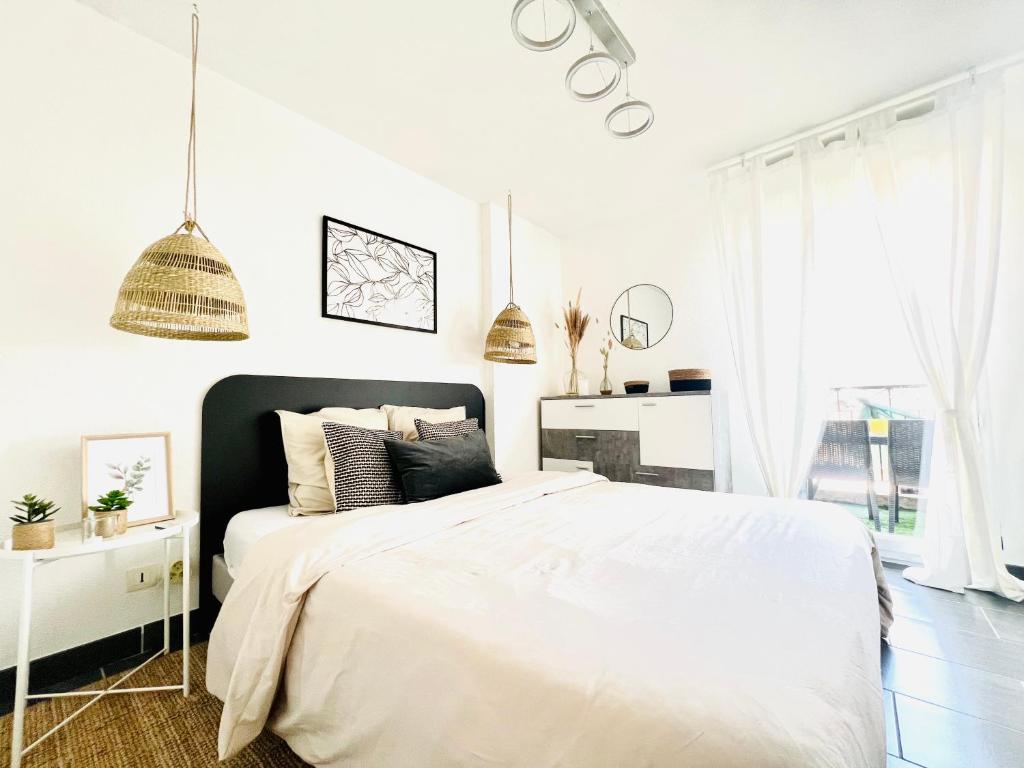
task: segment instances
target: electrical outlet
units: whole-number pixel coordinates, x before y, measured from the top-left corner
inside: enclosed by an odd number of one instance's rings
[[[142,590],[154,587],[161,583],[161,566],[156,564],[150,564],[130,569],[126,573],[126,591],[130,592]]]
[[[170,569],[170,584],[181,585],[183,580],[183,560],[178,560],[171,564]]]

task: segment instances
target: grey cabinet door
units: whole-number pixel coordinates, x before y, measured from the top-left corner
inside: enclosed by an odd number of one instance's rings
[[[593,462],[593,471],[615,482],[630,482],[662,486],[710,491],[714,491],[714,472],[710,470],[686,469],[671,467],[641,466],[640,461],[640,435],[638,431],[617,430],[561,429],[541,429],[541,458]]]
[[[707,491],[714,491],[714,472],[709,470],[698,470],[669,467],[639,466],[632,469],[633,482],[650,485]]]

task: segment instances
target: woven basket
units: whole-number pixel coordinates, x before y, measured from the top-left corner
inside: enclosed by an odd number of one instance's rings
[[[711,370],[699,368],[685,368],[683,369],[672,369],[668,371],[669,381],[700,379],[711,379]]]
[[[55,543],[55,524],[53,520],[47,520],[42,522],[17,524],[12,529],[12,549],[17,550],[36,550],[53,548]]]
[[[484,358],[492,362],[516,364],[535,364],[537,360],[535,338],[529,320],[520,308],[513,303],[509,303],[499,314],[494,321],[486,337]]]
[[[143,252],[122,283],[110,323],[116,329],[142,335],[172,339],[229,341],[247,339],[249,335],[245,302],[242,290],[230,266],[218,250],[207,240],[189,233],[175,233],[152,244]]]
[[[645,380],[630,380],[623,382],[623,387],[627,394],[643,394],[649,392],[649,381]]]

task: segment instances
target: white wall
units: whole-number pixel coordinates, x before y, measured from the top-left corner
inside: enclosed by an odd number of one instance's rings
[[[179,508],[196,508],[198,501],[200,403],[209,386],[227,374],[248,373],[469,382],[481,386],[493,411],[490,365],[482,362],[483,331],[491,319],[491,293],[481,223],[483,208],[203,68],[199,84],[199,221],[233,266],[247,295],[252,339],[234,344],[163,341],[115,332],[107,324],[120,281],[143,247],[179,226],[181,214],[189,81],[187,60],[70,0],[7,4],[0,32],[0,69],[5,70],[4,119],[0,121],[0,320],[0,500],[35,491],[63,505],[57,524],[75,523],[79,513],[79,436],[83,434],[170,430],[174,438],[174,491]],[[436,336],[320,318],[320,221],[325,212],[437,251],[439,326]],[[32,654],[37,657],[153,620],[159,616],[159,589],[125,595],[124,570],[133,565],[160,561],[159,547],[48,565],[38,575]],[[536,420],[498,421],[497,461],[501,467],[536,466],[536,452],[513,455],[536,444]],[[9,589],[0,603],[0,669],[13,664],[16,608]],[[536,242],[557,273],[558,241],[521,221],[516,224],[524,233],[519,258]],[[498,384],[512,411],[535,409],[534,392]],[[17,571],[2,569],[2,584],[16,584]],[[525,305],[531,301],[524,272],[519,280]],[[9,532],[5,515],[0,536]]]
[[[705,180],[702,175],[679,180],[676,197],[666,201],[662,209],[648,211],[642,221],[620,223],[567,238],[563,248],[563,280],[566,296],[574,297],[579,287],[583,288],[583,308],[597,319],[581,345],[580,365],[589,380],[591,392],[596,393],[602,374],[599,347],[608,332],[610,310],[623,290],[638,283],[651,283],[664,289],[673,303],[674,318],[668,334],[660,343],[646,350],[630,350],[615,342],[609,362],[609,376],[615,393],[622,393],[624,380],[648,379],[651,392],[669,391],[668,369],[702,367],[712,368],[715,416],[717,481],[719,488],[760,494],[764,487],[754,460],[738,398],[732,395],[732,367],[723,316]],[[562,351],[564,369],[568,368],[567,352]]]
[[[515,300],[530,320],[536,338],[538,363],[534,365],[500,364],[489,366],[487,370],[492,393],[488,432],[493,442],[498,471],[505,473],[539,469],[539,397],[558,393],[561,343],[555,324],[562,297],[561,241],[540,228],[514,217],[512,234],[514,253]],[[481,208],[482,246],[489,257],[485,261],[489,266],[489,307],[481,333],[482,340],[494,318],[509,302],[508,228],[505,208],[489,204]]]

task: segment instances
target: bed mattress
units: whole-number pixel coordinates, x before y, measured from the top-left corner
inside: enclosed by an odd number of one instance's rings
[[[231,577],[236,579],[245,558],[254,544],[265,536],[276,531],[305,523],[310,518],[288,515],[288,505],[275,506],[239,512],[230,519],[225,532],[224,543],[224,562]]]

